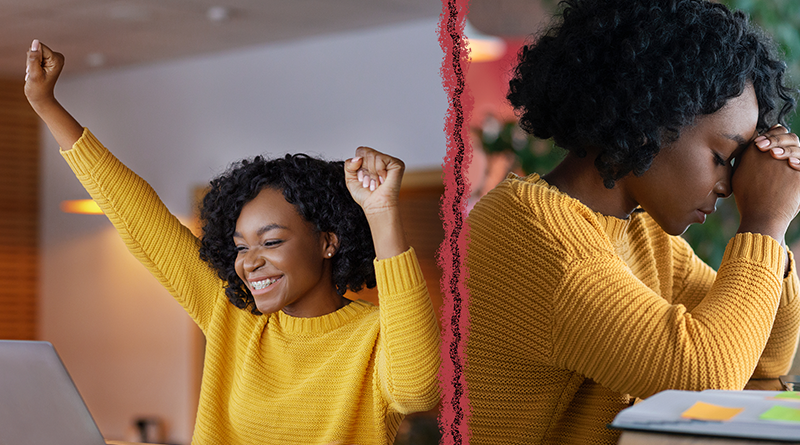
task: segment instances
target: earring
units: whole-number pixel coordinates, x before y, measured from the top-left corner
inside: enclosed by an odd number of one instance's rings
[[[331,252],[328,252],[327,255],[329,258],[333,255],[332,254]]]

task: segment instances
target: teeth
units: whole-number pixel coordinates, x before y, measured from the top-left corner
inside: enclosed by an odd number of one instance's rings
[[[275,278],[277,279],[267,279],[260,281],[255,282],[251,282],[252,287],[256,290],[261,290],[277,281],[279,279]]]

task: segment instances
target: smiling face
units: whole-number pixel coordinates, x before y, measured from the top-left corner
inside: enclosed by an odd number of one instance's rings
[[[694,126],[684,128],[678,140],[662,149],[655,158],[650,169],[640,177],[630,175],[622,181],[624,192],[631,203],[640,205],[670,235],[680,235],[693,223],[703,223],[707,215],[715,210],[716,199],[731,195],[732,160],[746,148],[755,137],[759,109],[753,86],[748,84],[743,94],[728,101],[726,105],[715,113],[697,118]]]
[[[300,215],[295,206],[286,201],[281,191],[266,187],[251,201],[244,205],[237,221],[233,241],[237,250],[235,269],[237,274],[245,284],[254,298],[256,306],[262,313],[273,313],[279,310],[296,317],[314,317],[333,312],[342,306],[342,298],[336,291],[332,283],[329,256],[335,253],[337,238],[331,233],[317,231],[314,226]]]

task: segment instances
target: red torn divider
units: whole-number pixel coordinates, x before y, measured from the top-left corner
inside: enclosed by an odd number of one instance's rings
[[[468,296],[465,284],[467,272],[464,262],[468,237],[468,228],[465,211],[467,200],[470,194],[467,178],[467,168],[472,158],[468,128],[473,102],[465,81],[470,59],[463,34],[468,7],[468,0],[443,0],[443,11],[440,17],[438,32],[439,41],[444,53],[441,71],[443,86],[449,102],[445,123],[447,150],[443,165],[443,178],[445,190],[441,200],[440,216],[443,222],[445,237],[438,252],[438,263],[443,272],[441,284],[443,295],[442,326],[442,368],[439,375],[442,395],[439,423],[443,434],[441,445],[460,445],[469,443],[468,419],[469,415],[468,391],[464,375],[465,349],[469,324]]]

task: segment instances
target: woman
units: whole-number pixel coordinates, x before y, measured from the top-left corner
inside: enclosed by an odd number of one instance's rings
[[[566,0],[560,17],[539,39],[523,48],[510,85],[509,99],[519,115],[522,128],[540,138],[552,137],[568,154],[550,174],[521,178],[511,175],[477,204],[470,215],[471,239],[469,250],[470,333],[466,373],[471,409],[471,444],[554,443],[613,444],[619,435],[606,427],[618,412],[635,400],[665,390],[742,389],[750,378],[775,378],[789,369],[796,346],[800,316],[795,265],[783,243],[785,230],[800,208],[799,138],[779,124],[795,105],[783,80],[785,66],[776,56],[773,44],[740,13],[705,0]],[[702,223],[715,208],[716,200],[734,194],[742,218],[738,232],[730,241],[718,272],[703,263],[680,236],[691,223]]]
[[[203,330],[207,342],[202,386],[193,444],[294,443],[391,444],[404,414],[433,408],[438,400],[438,326],[414,252],[406,243],[396,203],[404,167],[401,161],[363,146],[356,150],[356,157],[343,163],[327,162],[300,155],[271,160],[256,158],[242,161],[214,180],[202,206],[203,235],[200,241],[169,212],[149,185],[119,162],[93,135],[70,116],[54,97],[54,87],[63,66],[63,57],[35,40],[28,52],[25,94],[56,139],[67,162],[115,226],[133,254],[159,279]],[[380,310],[367,302],[344,299],[345,291],[378,284]]]

